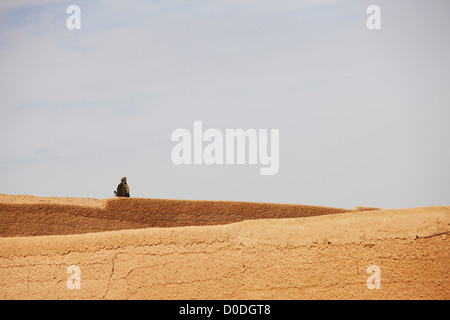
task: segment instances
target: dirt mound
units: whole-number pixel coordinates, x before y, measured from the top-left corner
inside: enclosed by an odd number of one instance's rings
[[[337,212],[341,209],[291,205],[138,199],[115,199],[100,201],[71,200],[72,204],[56,203],[41,203],[37,197],[13,202],[10,197],[8,201],[1,201],[2,229],[8,236],[0,237],[0,299],[308,299],[450,299],[450,262],[448,237],[450,233],[450,207],[434,207]],[[77,234],[18,236],[24,230],[30,234],[33,223],[39,221],[39,233],[44,235],[48,228],[56,232],[70,233],[70,225],[58,222],[57,216],[67,218],[73,225],[78,221],[87,228],[89,221],[100,231],[102,224],[109,228],[141,223],[141,228],[85,233],[87,229],[72,225]],[[16,221],[24,211],[32,221]],[[178,221],[169,223],[169,217],[184,216]],[[159,226],[143,227],[158,220]],[[204,225],[208,218],[213,219],[213,225]],[[55,225],[43,225],[47,218]],[[198,225],[178,226],[188,222]],[[114,214],[114,219],[101,218]],[[106,221],[113,221],[117,225],[108,225]],[[274,219],[266,219],[268,215],[274,215]],[[21,230],[21,224],[29,225]],[[290,217],[300,213],[301,217]]]

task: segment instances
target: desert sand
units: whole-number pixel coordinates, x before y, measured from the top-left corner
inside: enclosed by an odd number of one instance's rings
[[[14,195],[0,195],[0,299],[291,299],[450,299],[450,255],[448,239],[450,232],[450,206],[389,209],[358,207],[350,209],[300,205],[223,201],[177,200],[133,198],[96,199],[39,197]],[[380,271],[373,274],[373,265]]]

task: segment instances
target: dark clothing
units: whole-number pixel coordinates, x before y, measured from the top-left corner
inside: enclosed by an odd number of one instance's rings
[[[128,194],[127,189],[124,184],[125,183],[120,183],[117,188],[117,189],[116,195],[119,197],[130,197],[129,192]]]

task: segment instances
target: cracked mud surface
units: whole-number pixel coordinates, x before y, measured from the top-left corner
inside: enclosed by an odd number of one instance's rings
[[[233,202],[159,200],[151,199],[134,199],[130,201],[65,198],[45,198],[1,195],[0,200],[0,299],[450,299],[450,257],[448,240],[450,227],[450,207],[432,207],[401,209],[381,209],[360,207],[356,210],[303,206]],[[381,289],[369,289],[366,282],[370,275],[366,269],[373,264],[380,268]],[[73,264],[80,268],[80,289],[69,289],[67,268]]]

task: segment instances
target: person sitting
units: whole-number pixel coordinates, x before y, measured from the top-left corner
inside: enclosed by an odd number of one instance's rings
[[[118,197],[130,197],[130,189],[128,185],[126,179],[128,178],[124,177],[121,179],[121,183],[118,185],[117,190],[118,191],[114,191],[115,195]]]

